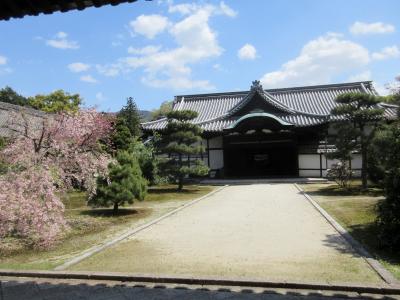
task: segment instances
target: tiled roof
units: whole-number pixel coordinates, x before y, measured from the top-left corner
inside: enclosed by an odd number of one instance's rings
[[[93,6],[98,7],[105,5],[110,4],[114,6],[121,3],[130,2],[134,2],[138,0],[67,0],[0,0],[0,20],[7,20],[11,18],[19,18],[23,17],[27,15],[32,15],[36,16],[41,13],[48,14],[58,11],[64,12],[75,9],[80,10]]]
[[[356,92],[365,93],[373,95],[377,95],[371,81],[336,84],[311,86],[263,90],[258,83],[249,91],[209,94],[187,95],[176,96],[173,107],[174,110],[192,110],[198,112],[198,117],[192,121],[197,124],[205,131],[221,131],[234,123],[238,119],[233,114],[238,111],[248,103],[257,91],[266,102],[280,110],[279,118],[298,127],[318,125],[329,121],[330,110],[338,105],[335,101],[336,97],[341,94]],[[144,130],[159,130],[165,127],[166,123],[166,118],[141,124]],[[387,118],[395,118],[397,109],[396,106],[382,104]]]

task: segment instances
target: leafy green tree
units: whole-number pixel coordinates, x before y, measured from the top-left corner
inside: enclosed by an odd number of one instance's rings
[[[133,137],[139,137],[141,134],[141,130],[140,126],[141,120],[141,116],[138,110],[135,102],[134,102],[132,97],[127,98],[127,104],[122,108],[118,114],[118,118],[119,118],[123,119],[130,132]]]
[[[151,186],[157,183],[159,179],[158,172],[158,167],[159,161],[156,155],[155,156],[155,151],[154,146],[152,142],[148,142],[146,145],[139,140],[135,140],[130,144],[129,151],[131,153],[137,158],[144,178],[148,181]]]
[[[10,87],[8,86],[7,86],[0,90],[0,102],[4,102],[16,105],[24,106],[28,104],[28,99],[25,97],[19,94]]]
[[[108,177],[99,177],[97,181],[96,193],[89,201],[88,205],[97,206],[101,206],[108,207],[112,205],[114,213],[117,213],[120,206],[126,203],[132,204],[135,198],[136,200],[143,201],[147,193],[147,181],[142,177],[142,173],[137,158],[127,151],[119,151],[116,158],[117,163],[110,163],[109,168]]]
[[[79,106],[82,104],[82,100],[79,94],[70,94],[62,90],[58,90],[46,95],[37,95],[33,97],[28,98],[29,105],[37,109],[47,112],[51,113],[66,112],[76,112],[79,110]]]
[[[378,235],[381,245],[394,251],[400,251],[400,121],[386,126],[375,135],[374,142],[377,146],[385,152],[385,158],[381,161],[385,171],[385,178],[384,182],[385,192],[385,199],[378,204],[378,215],[377,222],[379,230],[379,235]]]
[[[390,95],[383,97],[382,96],[382,101],[391,104],[400,105],[400,75],[396,77],[394,82],[392,84],[387,87],[390,91]]]
[[[162,103],[158,109],[155,109],[151,111],[151,120],[157,120],[167,116],[167,115],[171,110],[172,112],[172,107],[173,101],[166,101]]]
[[[160,166],[164,172],[173,178],[178,182],[178,190],[182,190],[185,176],[194,175],[203,176],[207,174],[209,170],[200,160],[190,161],[191,160],[184,161],[184,157],[198,154],[205,150],[197,143],[201,141],[201,128],[190,121],[197,117],[197,112],[188,110],[182,110],[180,111],[172,111],[167,114],[168,122],[165,129],[161,134],[159,146],[161,152],[167,154],[169,158],[162,162]]]
[[[353,134],[356,142],[353,147],[360,147],[362,158],[362,171],[361,169],[362,185],[363,189],[367,189],[367,177],[368,145],[372,137],[373,137],[374,129],[381,120],[383,115],[384,110],[376,107],[379,102],[380,98],[376,96],[362,93],[348,93],[340,95],[336,98],[336,103],[341,104],[332,110],[332,115],[344,118],[343,126],[347,126],[348,130]]]

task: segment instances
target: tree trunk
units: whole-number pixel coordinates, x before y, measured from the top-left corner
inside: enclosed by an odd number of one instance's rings
[[[184,175],[180,174],[178,176],[178,191],[182,191],[183,185],[183,176]],[[182,166],[182,154],[179,154],[179,167],[181,170]]]
[[[183,187],[183,176],[179,176],[178,181],[178,190],[181,191],[182,191]]]
[[[361,145],[362,163],[361,175],[362,183],[362,189],[365,190],[368,188],[367,175],[367,158],[368,160],[367,153],[367,146],[365,142],[365,138],[362,134],[361,139]]]
[[[118,212],[118,203],[114,203],[113,210],[113,214],[117,214]]]

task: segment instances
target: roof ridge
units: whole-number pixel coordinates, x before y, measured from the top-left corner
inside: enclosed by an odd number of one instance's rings
[[[307,90],[312,89],[310,90],[329,88],[336,88],[351,86],[361,86],[361,84],[367,84],[367,87],[369,87],[373,81],[369,80],[368,81],[346,82],[341,83],[325,84],[318,85],[298,86],[282,88],[264,89],[264,91],[269,93],[273,92],[284,91]],[[218,97],[224,95],[230,96],[234,95],[243,94],[247,94],[251,91],[249,90],[245,91],[237,91],[229,92],[209,93],[199,94],[177,95],[177,98],[181,97],[185,97],[185,101],[187,100],[191,101],[187,98],[192,98],[197,97],[195,98],[205,97],[203,98],[212,97]]]
[[[231,96],[241,94],[245,95],[251,91],[238,91],[236,92],[224,92],[218,93],[200,94],[183,95],[179,95],[175,97],[178,98],[184,97],[187,101],[193,100],[189,98],[211,98],[220,97],[224,95]]]
[[[367,84],[369,88],[370,84],[371,85],[372,81],[360,81],[358,82],[339,83],[331,84],[316,85],[302,86],[290,87],[284,88],[268,89],[265,91],[272,92],[286,91],[307,90],[313,90],[331,88],[340,88],[354,86],[360,86],[363,84]]]
[[[281,110],[285,111],[289,113],[294,113],[295,111],[283,103],[282,103],[276,99],[270,94],[264,90],[263,90],[260,85],[258,88],[251,89],[247,95],[238,103],[227,112],[227,116],[229,116],[240,110],[242,108],[254,97],[256,93],[260,95],[264,100],[266,102],[278,109]]]
[[[390,107],[395,108],[400,108],[400,105],[388,103],[383,102],[379,102],[378,105]]]
[[[151,124],[156,123],[158,122],[167,120],[167,118],[165,117],[155,120],[151,121],[149,121],[141,123],[141,124],[145,125],[143,124]]]

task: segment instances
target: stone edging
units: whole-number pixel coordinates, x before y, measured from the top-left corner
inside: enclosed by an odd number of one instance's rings
[[[6,277],[25,278],[70,279],[87,280],[127,282],[149,283],[172,284],[222,286],[249,287],[250,288],[272,288],[295,289],[307,290],[330,291],[350,292],[363,293],[386,295],[400,295],[400,286],[382,286],[360,285],[346,285],[336,284],[314,283],[279,281],[271,281],[249,280],[222,278],[214,278],[210,277],[202,278],[192,278],[163,276],[143,275],[138,274],[118,273],[82,272],[54,271],[42,271],[0,270],[0,276]]]
[[[53,270],[58,271],[64,270],[71,266],[76,264],[89,257],[127,238],[149,227],[182,210],[220,191],[229,185],[225,185],[201,197],[195,199],[167,213],[159,217],[158,218],[138,227],[128,231],[109,241],[104,244],[93,247],[85,251],[81,254],[68,261],[61,265],[57,267]]]
[[[383,267],[381,263],[374,258],[360,243],[351,236],[349,232],[345,229],[330,215],[299,186],[295,182],[295,186],[300,192],[313,206],[335,229],[365,260],[380,277],[387,283],[391,285],[397,284],[399,283],[395,277],[385,268]]]

